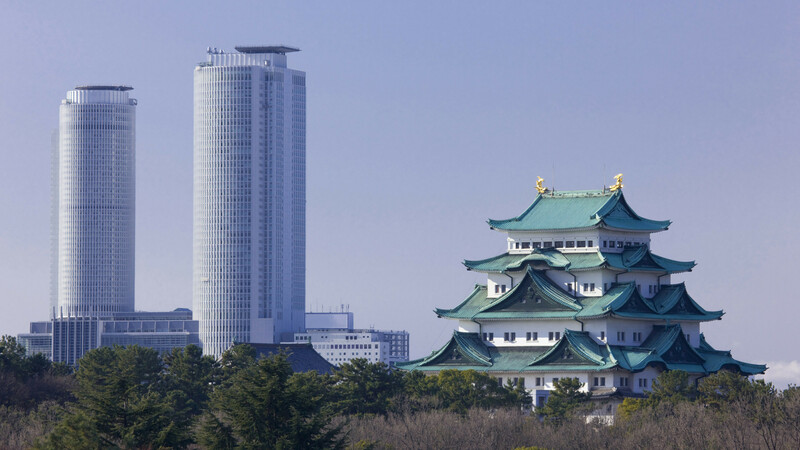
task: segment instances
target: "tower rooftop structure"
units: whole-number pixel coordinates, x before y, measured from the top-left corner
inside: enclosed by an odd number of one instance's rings
[[[241,53],[272,53],[283,54],[295,52],[299,52],[301,50],[299,48],[291,47],[283,45],[279,45],[275,46],[235,46],[235,50]]]
[[[133,87],[125,85],[81,85],[75,87],[75,90],[105,90],[124,91],[128,91],[133,90]]]
[[[500,383],[523,384],[532,394],[537,408],[544,405],[558,378],[578,378],[593,399],[619,404],[624,397],[644,396],[660,372],[667,370],[685,370],[693,381],[723,369],[747,375],[763,373],[767,366],[735,360],[729,351],[714,350],[700,331],[700,324],[721,319],[724,311],[703,308],[690,294],[686,283],[671,283],[671,275],[692,271],[696,262],[676,260],[657,255],[651,249],[651,234],[667,230],[671,221],[646,219],[634,212],[622,193],[621,175],[617,175],[617,184],[609,189],[554,192],[537,183],[538,192],[532,204],[521,214],[510,219],[487,221],[491,229],[507,233],[506,252],[489,258],[463,261],[468,270],[485,274],[486,284],[476,284],[466,299],[454,307],[433,309],[438,317],[457,321],[457,329],[442,347],[423,358],[396,365],[400,369],[436,373],[445,369],[476,370],[492,374]],[[597,415],[606,415],[604,407]]]

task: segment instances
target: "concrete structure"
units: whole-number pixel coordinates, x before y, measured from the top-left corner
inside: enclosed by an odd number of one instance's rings
[[[135,118],[136,100],[129,97],[131,87],[110,85],[76,86],[61,103],[58,137],[54,139],[51,164],[52,199],[51,248],[51,320],[31,323],[30,332],[18,336],[30,354],[43,353],[55,361],[75,364],[87,351],[101,346],[136,344],[154,348],[162,352],[190,344],[199,344],[198,325],[189,309],[158,313],[134,312],[135,193]]]
[[[356,358],[364,358],[371,362],[382,362],[393,367],[396,363],[408,361],[409,355],[409,335],[407,331],[389,331],[369,329],[354,329],[353,324],[353,312],[333,312],[331,313],[306,313],[306,332],[294,334],[294,342],[309,342],[318,353],[330,363],[337,366]]]
[[[57,318],[50,321],[32,322],[30,326],[30,332],[18,336],[19,342],[26,347],[29,354],[42,353],[55,361],[75,364],[83,354],[90,350],[102,346],[127,345],[138,345],[152,348],[162,353],[168,352],[177,347],[184,347],[190,344],[199,345],[198,322],[192,319],[192,312],[187,309],[177,309],[169,312],[135,312],[115,313],[107,317],[69,317]]]
[[[704,310],[688,293],[685,283],[671,284],[671,274],[691,271],[695,262],[671,260],[651,252],[651,234],[667,230],[671,222],[650,220],[637,215],[624,199],[620,182],[612,190],[554,192],[541,187],[532,205],[516,218],[488,221],[490,228],[506,234],[506,252],[492,258],[463,261],[467,269],[485,274],[487,283],[477,285],[463,302],[451,309],[435,309],[438,316],[456,321],[458,327],[449,341],[429,356],[397,367],[434,373],[444,369],[473,369],[494,375],[500,384],[523,384],[531,392],[536,406],[544,405],[557,380],[566,377],[579,379],[595,401],[607,402],[597,415],[613,414],[613,405],[628,396],[643,396],[661,371],[677,369],[688,372],[692,382],[724,368],[749,375],[765,372],[766,366],[735,361],[729,352],[713,349],[700,332],[700,322],[719,320],[724,312]]]
[[[193,308],[200,323],[200,336],[206,354],[218,356],[234,342],[275,343],[291,340],[294,333],[304,330],[305,283],[305,73],[287,67],[287,54],[299,49],[282,46],[236,47],[236,52],[229,53],[209,48],[206,61],[197,65],[194,74],[194,151]]]
[[[57,244],[57,316],[73,317],[107,315],[111,313],[133,311],[134,307],[135,195],[135,118],[136,100],[129,97],[130,86],[80,86],[68,92],[60,107],[59,138]]]

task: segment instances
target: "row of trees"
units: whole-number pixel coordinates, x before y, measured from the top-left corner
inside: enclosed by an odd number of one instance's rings
[[[60,406],[53,431],[37,443],[42,448],[139,448],[184,447],[196,444],[211,448],[258,447],[271,442],[275,448],[337,448],[346,444],[345,423],[335,417],[385,416],[434,409],[439,409],[463,415],[473,408],[517,408],[531,401],[522,387],[499,386],[493,377],[472,371],[445,371],[436,376],[392,371],[383,363],[374,364],[361,359],[345,364],[333,374],[293,373],[286,354],[257,360],[254,348],[239,344],[223,354],[219,361],[203,354],[197,346],[175,349],[161,358],[155,350],[138,346],[122,347],[104,347],[85,353],[73,375],[63,366],[51,364],[40,356],[26,357],[22,348],[11,338],[3,338],[7,348],[0,348],[1,361],[16,361],[0,367],[0,371],[17,374],[21,380],[32,380],[49,373],[65,381],[61,397],[45,398]],[[34,403],[17,402],[14,406],[19,410],[35,407]]]
[[[708,376],[696,387],[682,371],[663,372],[646,398],[625,400],[618,410],[618,419],[612,427],[587,422],[585,414],[595,406],[577,379],[560,379],[546,406],[531,415],[521,406],[530,404],[530,398],[522,387],[499,386],[493,377],[473,371],[442,371],[438,376],[392,371],[385,365],[355,359],[332,374],[293,373],[285,354],[258,360],[251,346],[233,346],[218,362],[192,345],[160,357],[154,350],[135,346],[102,348],[86,353],[74,374],[67,366],[52,364],[40,356],[28,357],[14,339],[5,337],[0,342],[0,440],[7,448],[187,448],[416,448],[449,447],[469,448],[541,446],[551,448],[640,448],[644,446],[763,448],[800,447],[800,390],[793,387],[780,392],[769,384],[726,372]]]

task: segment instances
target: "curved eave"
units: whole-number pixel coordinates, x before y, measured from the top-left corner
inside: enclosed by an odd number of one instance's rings
[[[663,226],[658,226],[651,228],[629,227],[612,226],[603,219],[595,228],[600,228],[611,231],[634,232],[639,232],[654,233],[668,230],[668,226],[672,223],[666,220],[667,224]]]
[[[703,322],[716,320],[720,320],[723,312],[719,310],[719,316],[710,311],[708,315],[700,316],[695,315],[691,316],[673,315],[659,314],[612,312],[611,311],[610,316],[628,319],[641,320],[670,320],[686,322]],[[586,317],[589,318],[596,318],[594,317]]]
[[[490,229],[502,232],[556,232],[587,231],[599,228],[599,224],[600,223],[586,226],[572,227],[546,228],[539,228],[505,227],[500,225],[489,223]]]

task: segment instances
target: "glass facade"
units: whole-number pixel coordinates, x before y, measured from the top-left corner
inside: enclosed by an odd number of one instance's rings
[[[85,86],[69,91],[60,108],[58,174],[56,178],[58,185],[57,247],[57,310],[54,315],[61,317],[97,317],[120,311],[132,311],[134,307],[134,237],[135,215],[135,117],[136,101],[128,96],[129,88],[118,86]]]
[[[194,68],[194,151],[193,308],[200,323],[200,337],[206,354],[218,356],[234,342],[276,343],[304,329],[305,299],[305,73],[286,68],[286,55],[265,47],[265,53],[226,53],[210,50],[207,61]]]

